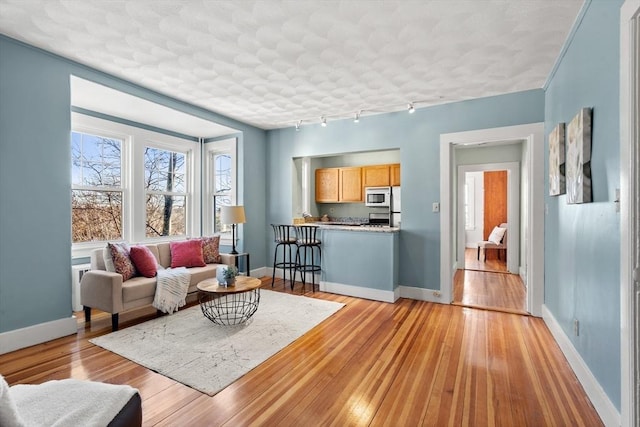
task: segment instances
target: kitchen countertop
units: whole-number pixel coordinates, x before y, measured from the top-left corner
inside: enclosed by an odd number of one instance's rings
[[[397,227],[380,227],[365,225],[352,225],[340,224],[321,222],[312,223],[319,226],[323,229],[362,232],[392,233],[399,232],[401,228]]]

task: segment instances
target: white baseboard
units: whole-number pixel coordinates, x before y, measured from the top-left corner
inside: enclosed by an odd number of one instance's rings
[[[400,297],[409,299],[425,301],[433,302],[438,303],[443,303],[442,294],[440,290],[437,290],[421,288],[405,286],[400,286]]]
[[[6,332],[0,334],[0,354],[6,353],[59,338],[77,333],[78,325],[75,316],[56,320]]]
[[[252,269],[250,272],[252,277],[261,277],[269,275],[271,275],[272,271],[272,269],[265,267],[261,267],[256,269]]]
[[[350,285],[330,282],[321,281],[319,287],[320,291],[362,298],[366,299],[394,303],[399,297],[399,290],[397,287],[395,291],[388,291],[369,288]]]
[[[595,408],[603,422],[607,426],[620,426],[621,420],[620,414],[610,400],[595,377],[590,370],[574,346],[571,341],[553,315],[544,304],[542,307],[542,317],[566,358]]]

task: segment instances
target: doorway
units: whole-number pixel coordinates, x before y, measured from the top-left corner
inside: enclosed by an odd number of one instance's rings
[[[458,166],[457,193],[457,233],[458,237],[457,268],[453,278],[453,304],[524,314],[528,314],[526,304],[526,289],[522,280],[519,276],[520,256],[520,181],[521,168],[518,162],[462,165]],[[521,157],[522,141],[497,145],[503,154],[508,146],[513,149],[516,159]],[[475,159],[482,150],[462,147],[455,150],[459,155],[461,150],[468,150]],[[458,155],[459,160],[466,157]]]
[[[440,169],[441,173],[440,190],[440,211],[441,251],[440,286],[443,301],[453,302],[453,279],[458,269],[459,249],[457,182],[457,177],[455,148],[485,144],[504,144],[522,140],[522,158],[520,162],[522,181],[520,203],[514,203],[517,207],[522,206],[521,215],[517,216],[518,222],[522,216],[522,225],[519,233],[509,233],[514,236],[522,236],[521,256],[511,257],[507,254],[507,262],[520,259],[519,273],[527,287],[526,304],[526,311],[535,316],[541,316],[544,294],[544,179],[533,179],[544,175],[544,123],[529,124],[440,135]]]

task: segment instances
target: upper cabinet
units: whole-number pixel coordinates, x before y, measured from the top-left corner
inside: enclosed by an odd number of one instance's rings
[[[315,186],[316,203],[363,202],[362,189],[362,168],[358,167],[348,167],[346,168],[322,168],[316,169],[315,174],[316,179]]]
[[[363,172],[363,187],[370,187],[393,186],[400,186],[400,164],[388,164],[384,165],[378,165],[366,166],[362,168]]]
[[[373,166],[366,166],[362,168],[363,172],[363,187],[371,187],[390,186],[390,170],[389,165],[375,165]]]
[[[400,176],[400,165],[399,163],[397,164],[391,164],[390,167],[390,185],[393,186],[399,186],[401,185]]]
[[[315,194],[316,202],[323,203],[339,202],[339,168],[325,168],[323,169],[316,169],[315,174]]]
[[[319,168],[315,170],[315,199],[317,203],[356,203],[364,201],[363,195],[365,187],[400,186],[400,164],[386,164],[384,165],[374,165],[361,167]]]
[[[362,168],[358,167],[352,167],[348,168],[339,168],[340,178],[340,186],[339,201],[344,202],[363,202],[362,179]]]

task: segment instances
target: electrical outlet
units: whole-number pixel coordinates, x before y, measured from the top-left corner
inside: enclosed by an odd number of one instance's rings
[[[432,212],[437,213],[440,211],[440,206],[438,202],[434,202],[432,205]]]
[[[573,319],[573,331],[575,336],[579,336],[579,320],[577,319]]]

